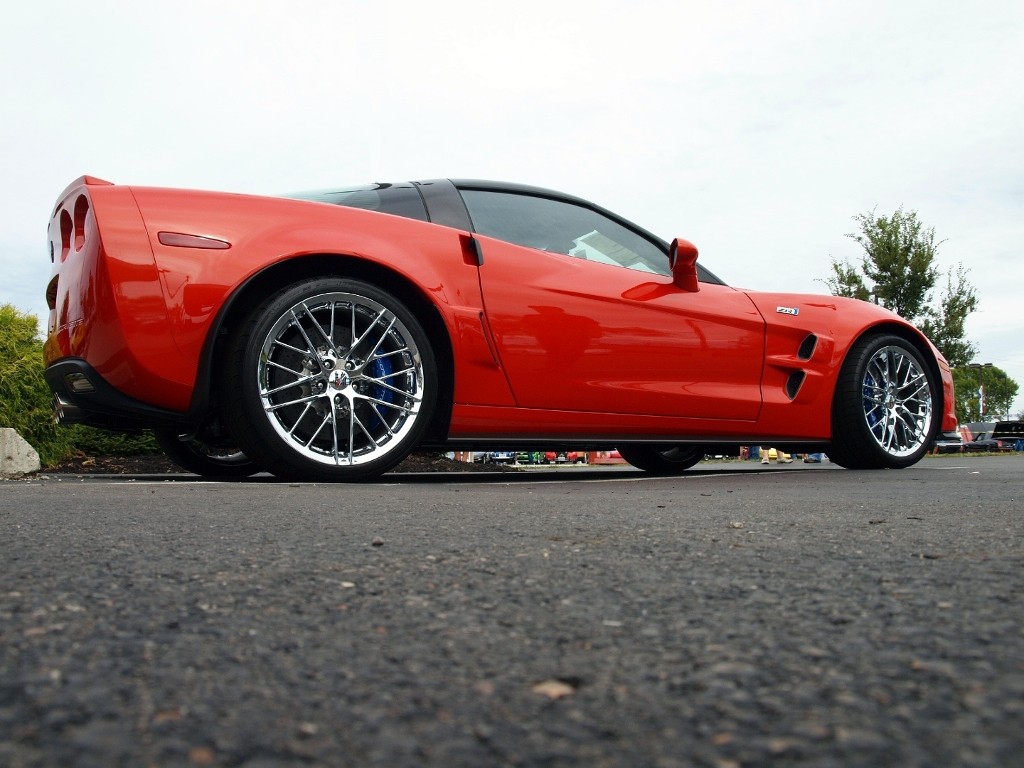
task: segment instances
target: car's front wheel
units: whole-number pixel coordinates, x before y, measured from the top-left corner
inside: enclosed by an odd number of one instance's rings
[[[700,462],[705,454],[705,449],[701,446],[682,446],[642,445],[626,444],[618,448],[621,457],[633,466],[652,474],[662,476],[669,476],[679,474]]]
[[[235,333],[230,346],[223,397],[230,429],[248,453],[274,474],[300,479],[346,481],[372,478],[394,467],[417,445],[430,419],[437,396],[437,370],[433,352],[420,323],[398,298],[368,283],[334,276],[301,281],[276,294],[254,311]]]
[[[863,338],[854,345],[842,367],[837,384],[833,405],[833,442],[828,452],[831,462],[853,469],[900,468],[911,466],[924,456],[938,433],[941,396],[937,379],[916,347],[900,336],[881,334]]]

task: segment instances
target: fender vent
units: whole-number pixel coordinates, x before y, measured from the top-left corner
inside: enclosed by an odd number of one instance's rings
[[[818,340],[814,334],[809,334],[802,342],[797,352],[798,358],[802,360],[809,360],[813,354]]]
[[[795,399],[796,396],[805,378],[805,371],[794,371],[788,378],[786,385],[786,393],[791,400]]]

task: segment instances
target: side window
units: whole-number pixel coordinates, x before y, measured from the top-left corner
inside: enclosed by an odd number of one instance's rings
[[[425,206],[417,189],[412,184],[374,184],[339,190],[320,191],[299,193],[291,196],[297,198],[381,212],[424,221],[428,220]]]
[[[527,247],[568,255],[600,263],[615,265],[646,272],[668,275],[669,269],[666,254],[658,245],[612,219],[587,207],[568,202],[525,194],[476,190],[461,190],[476,232]]]

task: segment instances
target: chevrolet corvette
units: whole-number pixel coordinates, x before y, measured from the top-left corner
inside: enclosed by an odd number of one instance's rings
[[[554,191],[511,183],[448,179],[376,184],[275,197],[115,184],[84,175],[61,192],[49,222],[48,332],[44,347],[45,372],[58,420],[129,432],[150,430],[170,458],[189,471],[222,478],[266,471],[285,478],[325,481],[365,480],[389,471],[413,450],[617,450],[630,463],[653,474],[679,474],[706,455],[748,444],[827,453],[834,463],[853,469],[904,468],[920,460],[940,433],[955,430],[952,381],[947,361],[918,329],[880,306],[833,296],[758,292],[730,287],[697,261],[697,247],[681,237],[670,243],[592,202]]]

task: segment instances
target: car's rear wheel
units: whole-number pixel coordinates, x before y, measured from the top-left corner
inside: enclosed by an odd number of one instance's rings
[[[922,458],[938,433],[941,396],[937,379],[927,364],[923,355],[913,344],[899,336],[884,334],[862,338],[851,350],[840,372],[833,405],[833,443],[828,452],[831,461],[845,467],[859,469],[909,467]]]
[[[226,389],[222,394],[229,426],[245,450],[268,470],[280,476],[327,481],[349,481],[372,478],[396,466],[417,444],[429,422],[437,396],[437,370],[433,352],[420,323],[398,298],[364,281],[330,277],[302,281],[278,293],[254,311],[236,332],[230,345]]]
[[[662,476],[667,476],[679,474],[700,462],[705,454],[705,449],[700,446],[690,446],[686,445],[674,446],[626,444],[618,448],[621,457],[633,466],[652,474]]]
[[[171,461],[187,471],[206,477],[232,478],[245,477],[258,473],[261,468],[235,445],[216,439],[205,438],[201,435],[183,435],[174,430],[161,429],[152,431],[156,442]]]

